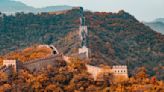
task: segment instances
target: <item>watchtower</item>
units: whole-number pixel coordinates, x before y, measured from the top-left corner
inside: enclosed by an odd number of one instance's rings
[[[128,70],[126,65],[121,65],[123,66],[119,65],[117,66],[113,66],[112,69],[113,75],[116,77],[124,77],[125,79],[128,78]]]
[[[3,60],[3,66],[10,67],[11,65],[14,69],[14,71],[18,71],[17,70],[18,61],[16,60]]]

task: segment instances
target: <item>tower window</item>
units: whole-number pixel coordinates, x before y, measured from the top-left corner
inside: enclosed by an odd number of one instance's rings
[[[53,51],[53,54],[57,54],[57,52],[55,51]]]

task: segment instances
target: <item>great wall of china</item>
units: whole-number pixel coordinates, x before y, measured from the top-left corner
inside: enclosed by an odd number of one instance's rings
[[[4,72],[8,74],[10,74],[13,69],[16,71],[19,71],[21,69],[27,69],[31,71],[31,72],[36,71],[38,71],[42,69],[47,67],[48,65],[52,65],[53,67],[57,67],[67,65],[65,64],[71,63],[70,57],[58,54],[58,53],[54,54],[51,55],[51,56],[39,59],[29,61],[22,63],[20,61],[14,60],[3,60],[3,66],[0,66],[0,72]],[[93,66],[88,64],[86,64],[87,72],[91,74],[95,81],[96,79],[97,81],[98,76],[100,76],[100,75],[105,73],[109,73],[114,74],[112,75],[116,77],[118,76],[122,77],[126,79],[128,78],[128,73],[127,66],[122,66],[116,65],[118,66],[113,66],[110,68],[105,69],[100,67]],[[45,47],[48,47],[46,44]],[[54,50],[51,51],[54,52]],[[59,51],[55,51],[57,52]]]
[[[34,60],[27,62],[23,63],[23,67],[31,71],[38,71],[43,68],[48,67],[46,66],[51,65],[55,67],[61,66],[66,64],[65,63],[63,60],[60,55],[53,55],[55,56],[51,56],[46,58],[35,60]]]
[[[13,66],[14,70],[16,70],[16,71],[20,69],[25,68],[31,71],[38,71],[43,68],[44,68],[48,65],[51,65],[55,67],[61,66],[66,64],[65,63],[62,58],[61,55],[53,55],[51,56],[39,59],[29,61],[22,63],[21,62],[16,60],[3,60],[3,66],[0,67],[0,71],[3,72],[5,72],[5,70],[9,69],[7,68]],[[6,62],[7,61],[8,61],[8,62]],[[11,62],[9,63],[8,63],[9,62]]]
[[[61,66],[71,62],[68,56],[60,55],[56,48],[52,45],[41,45],[52,49],[52,55],[48,57],[43,58],[29,61],[22,63],[20,61],[14,60],[3,60],[3,66],[0,66],[0,72],[5,72],[9,74],[10,73],[12,69],[10,68],[14,68],[15,71],[18,71],[23,68],[27,69],[31,71],[38,71],[42,69],[43,68],[48,67],[46,66],[51,65],[55,67]],[[123,65],[124,66],[120,65],[113,66],[110,68],[106,69],[99,67],[94,66],[87,64],[86,63],[87,72],[91,74],[94,79],[97,80],[98,76],[102,74],[103,73],[110,73],[114,76],[117,77],[119,76],[125,79],[129,78],[128,77],[128,71],[127,66]],[[85,18],[83,14],[81,19],[80,17],[81,23],[81,25],[79,29],[79,36],[81,39],[81,48],[79,48],[79,52],[78,53],[80,57],[80,54],[83,54],[83,58],[89,58],[89,48],[87,48],[88,32],[87,26],[85,24]],[[83,12],[83,8],[81,11]],[[80,7],[79,9],[81,9]]]

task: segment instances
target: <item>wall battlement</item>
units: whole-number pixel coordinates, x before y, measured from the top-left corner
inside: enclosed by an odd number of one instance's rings
[[[112,69],[127,69],[127,66],[123,65],[115,65],[117,66],[112,66]]]
[[[125,79],[128,78],[128,71],[127,66],[123,65],[116,65],[118,66],[113,66],[112,69],[113,75],[117,77],[124,77]]]

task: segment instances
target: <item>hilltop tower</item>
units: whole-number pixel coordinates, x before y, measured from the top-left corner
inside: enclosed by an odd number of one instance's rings
[[[89,58],[89,54],[88,41],[88,29],[85,23],[85,17],[84,16],[83,9],[84,8],[80,7],[80,12],[81,16],[80,21],[79,34],[81,42],[81,47],[79,49],[79,53],[80,57],[88,59],[86,58]]]
[[[128,78],[128,70],[126,65],[117,65],[112,67],[113,75],[116,77],[120,77],[126,79]]]

